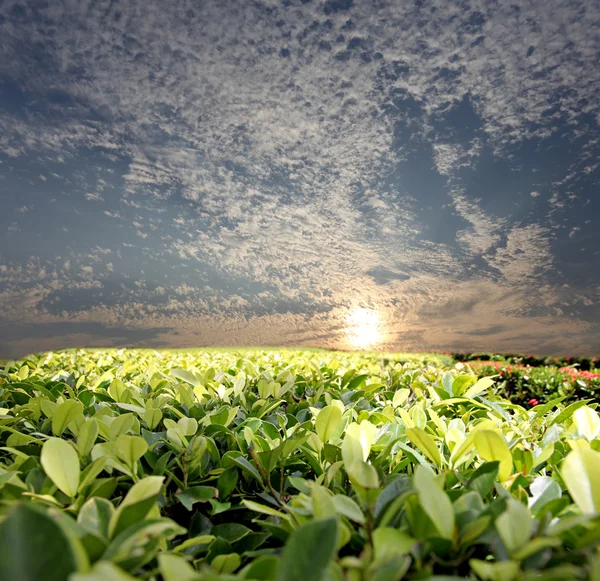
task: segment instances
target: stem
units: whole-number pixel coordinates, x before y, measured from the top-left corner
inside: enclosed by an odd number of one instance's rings
[[[264,481],[265,485],[268,489],[278,504],[284,511],[290,515],[297,524],[299,524],[294,514],[290,510],[288,506],[281,499],[281,497],[273,487],[264,469],[257,456],[253,446],[249,446],[248,450],[258,469]]]
[[[372,548],[374,547],[373,540],[373,529],[374,521],[373,508],[369,503],[367,510],[367,516],[366,529],[368,541]]]

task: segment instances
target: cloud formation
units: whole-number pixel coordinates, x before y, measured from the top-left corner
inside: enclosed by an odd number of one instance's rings
[[[386,326],[380,348],[481,348],[587,352],[598,343],[591,326],[600,320],[597,304],[600,277],[591,267],[600,248],[597,229],[585,220],[597,210],[600,105],[596,87],[600,85],[600,7],[588,0],[517,3],[425,1],[361,3],[350,0],[183,2],[168,10],[158,1],[10,2],[0,4],[0,188],[7,193],[0,237],[0,324],[7,351],[35,349],[52,343],[42,328],[61,329],[56,341],[130,340],[167,345],[236,343],[293,344],[347,347],[345,321],[353,308],[378,309]],[[128,330],[125,335],[93,333],[93,324]]]

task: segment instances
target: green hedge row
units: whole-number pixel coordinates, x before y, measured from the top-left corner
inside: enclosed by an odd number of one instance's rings
[[[463,369],[445,367],[437,360],[309,351],[177,352],[81,350],[38,355],[0,367],[0,580],[85,581],[236,581],[345,581],[456,580],[511,581],[600,579],[600,418],[593,403],[555,401],[532,408],[516,405],[494,394],[494,380]]]

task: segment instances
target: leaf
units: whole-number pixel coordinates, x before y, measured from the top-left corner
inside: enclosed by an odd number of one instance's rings
[[[283,550],[277,576],[275,581],[305,581],[309,579],[313,581],[325,581],[328,567],[335,554],[336,548],[338,524],[336,518],[329,518],[312,521],[295,530],[290,536]]]
[[[530,491],[532,495],[528,501],[529,508],[533,514],[537,515],[542,508],[549,502],[562,497],[562,492],[561,487],[557,481],[548,476],[539,476],[534,479],[530,486]]]
[[[68,425],[73,421],[83,416],[83,404],[76,400],[66,400],[55,408],[52,418],[52,431],[55,436],[60,437]]]
[[[455,397],[461,396],[468,386],[472,384],[476,381],[474,377],[469,375],[458,375],[454,380],[452,384],[452,392]]]
[[[568,406],[557,415],[554,418],[550,423],[549,427],[554,425],[563,423],[567,419],[573,415],[576,410],[582,407],[587,405],[591,400],[580,400],[573,403]]]
[[[237,569],[238,569],[241,563],[241,557],[236,553],[231,553],[225,554],[218,555],[212,560],[211,564],[211,568],[216,572],[225,574],[232,573]]]
[[[417,427],[406,429],[406,435],[412,443],[416,446],[433,462],[440,468],[442,461],[440,453],[432,437],[422,429]]]
[[[573,416],[573,421],[579,433],[589,441],[597,438],[600,433],[600,418],[597,412],[588,406],[584,406],[574,411]]]
[[[494,383],[494,379],[490,377],[484,377],[480,379],[472,386],[466,391],[462,395],[462,397],[469,398],[473,398],[483,392],[489,389]]]
[[[366,462],[369,456],[371,448],[375,442],[377,434],[377,427],[367,420],[364,420],[359,423],[352,423],[347,426],[344,441],[351,440],[359,444],[362,451],[362,460]],[[356,447],[355,443],[352,443],[352,456],[355,456]],[[347,458],[344,455],[344,444],[342,444],[342,453],[345,463]]]
[[[200,380],[191,372],[185,369],[172,369],[169,374],[174,377],[182,380],[195,387],[201,385]]]
[[[153,559],[161,544],[177,535],[183,534],[187,531],[168,518],[146,519],[142,518],[126,528],[113,538],[103,555],[103,559],[112,560],[127,570],[133,571]]]
[[[146,424],[150,430],[154,430],[158,425],[162,419],[163,415],[161,410],[156,408],[147,408],[143,415],[143,419]]]
[[[366,522],[364,514],[357,503],[352,499],[344,495],[339,494],[333,496],[332,499],[334,506],[338,513],[355,522],[362,524]]]
[[[410,395],[410,390],[406,388],[401,388],[395,392],[393,397],[392,402],[393,407],[398,407],[402,405],[407,400]]]
[[[472,474],[468,484],[468,487],[478,492],[483,499],[493,490],[494,483],[498,475],[500,462],[496,461],[491,462],[487,462],[478,467]]]
[[[230,523],[224,523],[213,527],[210,531],[211,535],[225,539],[230,543],[236,542],[253,532],[252,530],[236,522],[232,522]]]
[[[78,492],[81,492],[85,488],[93,483],[94,481],[105,468],[108,461],[108,457],[104,456],[97,459],[87,466],[85,470],[81,473],[80,477],[80,481],[78,489]]]
[[[329,405],[319,411],[316,421],[316,431],[320,440],[324,443],[329,441],[338,428],[342,420],[342,410],[338,407],[333,405]]]
[[[285,518],[288,516],[273,508],[247,499],[243,499],[242,504],[252,511],[280,518]]]
[[[178,421],[178,425],[181,430],[186,437],[193,436],[196,432],[198,428],[198,424],[197,420],[193,418],[183,417]]]
[[[119,435],[116,440],[116,448],[119,458],[124,461],[127,466],[133,468],[138,460],[148,451],[148,443],[141,436],[135,436]]]
[[[79,458],[73,446],[59,438],[50,437],[44,442],[41,453],[40,462],[46,474],[61,491],[69,497],[73,498],[77,492],[80,476],[80,471]]]
[[[217,492],[215,488],[206,486],[195,486],[186,489],[180,492],[175,495],[189,512],[191,511],[195,502],[207,502],[211,499],[217,497]]]
[[[99,428],[97,420],[93,418],[88,418],[80,427],[77,439],[77,448],[81,457],[83,458],[89,455],[98,436]]]
[[[455,521],[455,517],[451,501],[446,493],[439,486],[431,469],[418,465],[415,469],[413,480],[414,486],[418,493],[419,500],[423,509],[432,521],[443,538],[452,539],[454,535]]]
[[[114,507],[111,502],[103,498],[93,497],[88,500],[82,507],[78,514],[77,521],[80,526],[87,531],[108,540],[109,534],[109,529],[110,521],[115,511]]]
[[[482,579],[486,581],[513,581],[519,573],[519,564],[513,561],[506,561],[492,562],[475,559],[470,559],[469,564],[475,573]]]
[[[112,539],[123,530],[132,524],[144,519],[151,509],[159,495],[162,488],[164,477],[160,476],[147,476],[134,485],[129,491],[115,512],[111,519],[109,527],[109,537]]]
[[[408,553],[417,540],[398,530],[390,527],[379,527],[373,531],[373,546],[375,553],[375,559],[382,560]]]
[[[261,476],[257,469],[243,456],[239,456],[234,458],[230,458],[231,461],[249,473],[261,484],[264,484]]]
[[[359,459],[348,466],[345,465],[346,470],[353,484],[356,484],[361,487],[367,489],[377,489],[379,486],[379,478],[376,469],[370,464]]]
[[[15,581],[25,580],[38,581],[65,581],[71,573],[88,570],[89,564],[81,542],[54,518],[50,516],[38,504],[17,504],[0,524],[0,579]]]
[[[268,581],[275,579],[279,562],[279,558],[269,555],[261,555],[255,559],[246,567],[242,571],[240,575],[243,579],[261,580]]]
[[[499,461],[499,469],[498,478],[502,483],[509,478],[512,472],[513,466],[513,462],[512,455],[504,438],[499,434],[491,430],[480,430],[475,433],[474,440],[475,446],[481,458],[488,462]]]
[[[512,498],[507,499],[507,509],[497,517],[495,523],[496,528],[509,553],[512,554],[527,544],[533,530],[534,523],[527,508],[523,504]]]
[[[165,553],[161,553],[158,557],[159,569],[164,581],[193,581],[198,579],[198,573],[188,562],[185,558],[176,555]]]
[[[580,448],[570,452],[564,460],[560,471],[563,479],[571,496],[583,514],[595,514],[600,512],[600,453],[593,450]]]
[[[135,578],[126,573],[114,564],[107,561],[99,561],[94,566],[90,572],[73,574],[69,577],[69,581],[134,581]]]

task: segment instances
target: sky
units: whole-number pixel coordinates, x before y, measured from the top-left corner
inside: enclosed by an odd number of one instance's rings
[[[531,0],[527,2],[432,0],[88,0],[0,0],[0,358],[73,346],[189,347],[214,345],[313,346],[344,349],[481,351],[600,355],[600,196],[600,4],[595,0]]]

